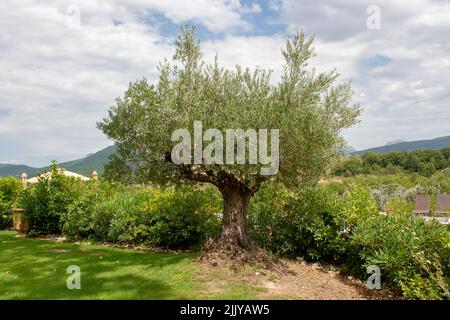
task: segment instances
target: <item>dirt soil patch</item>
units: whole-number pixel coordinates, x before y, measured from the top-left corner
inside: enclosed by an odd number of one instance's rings
[[[226,290],[227,286],[234,285],[243,285],[257,287],[257,299],[293,299],[316,300],[347,300],[386,299],[395,299],[396,297],[387,290],[371,290],[367,289],[365,283],[352,277],[342,276],[336,268],[315,263],[309,263],[302,261],[296,261],[284,260],[280,262],[283,264],[282,272],[279,268],[273,270],[269,270],[255,266],[243,266],[239,268],[232,266],[227,267],[221,266],[212,267],[210,263],[203,262],[198,262],[200,266],[198,272],[197,276],[200,281],[204,283],[207,290],[210,294],[219,293]]]

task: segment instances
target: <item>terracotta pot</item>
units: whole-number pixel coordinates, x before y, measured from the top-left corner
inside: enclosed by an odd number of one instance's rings
[[[13,210],[12,208],[13,215],[14,227],[18,234],[18,235],[23,236],[27,236],[29,231],[30,226],[29,225],[29,221],[25,216],[25,210],[21,208],[14,208]]]

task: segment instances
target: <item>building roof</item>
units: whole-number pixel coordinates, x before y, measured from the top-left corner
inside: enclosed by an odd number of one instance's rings
[[[429,214],[430,212],[430,198],[428,194],[417,194],[415,200],[415,207],[414,212],[420,214]]]
[[[449,213],[450,211],[450,194],[438,194],[436,198],[436,214],[442,214]]]
[[[59,172],[63,174],[64,176],[77,178],[82,180],[83,181],[87,181],[91,179],[85,176],[69,171],[62,168],[58,168]],[[32,184],[34,184],[38,182],[38,176],[36,177],[34,177],[27,180],[27,183]],[[44,173],[43,173],[39,176],[46,176],[44,177],[50,176],[51,179],[51,172],[46,172]]]

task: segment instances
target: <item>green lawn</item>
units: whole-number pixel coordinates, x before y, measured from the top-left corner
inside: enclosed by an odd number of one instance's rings
[[[211,279],[204,275],[198,276],[198,265],[193,259],[196,254],[188,253],[173,254],[169,253],[152,253],[88,244],[62,243],[46,240],[16,237],[13,231],[0,231],[0,299],[189,299],[254,299],[261,290],[239,281],[232,281],[219,290],[211,290]],[[66,272],[69,265],[78,265],[81,270],[81,290],[68,290],[66,283],[69,276]]]

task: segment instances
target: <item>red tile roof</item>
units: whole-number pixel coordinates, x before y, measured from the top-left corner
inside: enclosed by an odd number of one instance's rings
[[[414,212],[420,214],[429,214],[430,212],[430,198],[428,194],[417,194],[415,200],[415,207]]]
[[[449,213],[450,211],[450,194],[438,194],[436,200],[436,214],[442,214]]]

